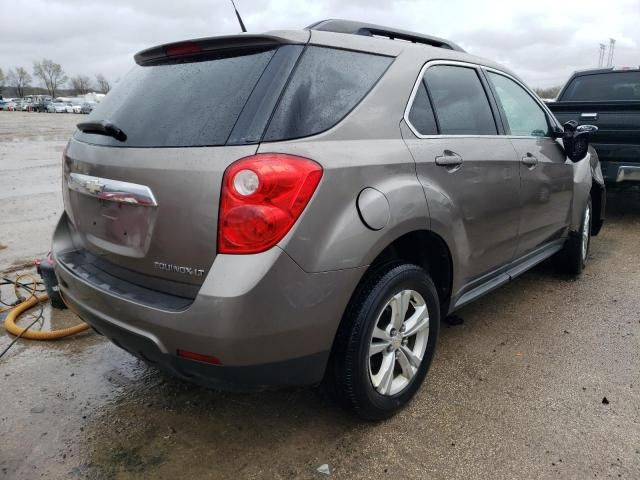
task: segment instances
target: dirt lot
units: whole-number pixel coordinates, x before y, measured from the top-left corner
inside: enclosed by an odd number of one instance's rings
[[[427,382],[411,405],[394,419],[378,424],[362,424],[342,412],[316,390],[298,389],[257,394],[233,394],[210,391],[174,380],[151,369],[91,332],[56,344],[21,341],[0,361],[0,479],[69,478],[73,479],[186,478],[326,478],[315,470],[322,464],[329,464],[332,478],[508,479],[519,478],[640,478],[640,230],[640,193],[635,190],[610,194],[607,226],[594,241],[587,271],[577,280],[559,276],[548,262],[509,285],[460,311],[464,324],[443,328],[438,351]],[[59,156],[79,116],[0,112],[0,271],[14,268],[48,249],[50,235],[61,208]],[[71,313],[47,310],[45,326],[73,324]],[[11,339],[1,332],[0,351]]]

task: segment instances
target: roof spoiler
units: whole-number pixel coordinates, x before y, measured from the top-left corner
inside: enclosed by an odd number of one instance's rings
[[[398,39],[414,43],[424,44],[435,47],[448,49],[466,53],[460,46],[448,40],[432,36],[409,31],[372,24],[354,21],[337,19],[327,19],[315,23],[307,27],[308,30],[314,30],[357,35],[386,37],[393,40]]]
[[[147,66],[161,63],[174,58],[195,57],[219,50],[242,49],[269,48],[286,44],[303,44],[307,42],[302,37],[298,39],[288,38],[272,35],[241,34],[195,39],[160,45],[143,50],[134,55],[134,60],[138,65]]]

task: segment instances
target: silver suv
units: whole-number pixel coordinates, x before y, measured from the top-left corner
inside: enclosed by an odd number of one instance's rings
[[[54,235],[53,248],[61,294],[80,316],[117,345],[178,377],[220,388],[253,388],[324,383],[343,404],[368,420],[388,417],[408,402],[422,384],[432,359],[441,319],[556,253],[567,270],[579,274],[587,258],[590,238],[602,225],[605,197],[596,153],[587,149],[588,129],[567,125],[565,132],[542,102],[512,73],[493,62],[469,55],[451,41],[357,22],[328,20],[302,30],[207,38],[153,47],[135,55],[137,65],[81,124],[63,154],[64,211]]]

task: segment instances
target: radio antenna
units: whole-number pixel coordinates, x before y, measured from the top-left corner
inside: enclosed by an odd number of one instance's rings
[[[231,0],[234,10],[240,25],[242,32],[247,32],[246,28],[238,11],[235,4],[234,0]]]

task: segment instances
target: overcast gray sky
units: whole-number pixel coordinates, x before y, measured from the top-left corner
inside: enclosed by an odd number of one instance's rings
[[[545,87],[562,84],[573,70],[597,66],[599,43],[608,43],[609,36],[616,38],[615,65],[640,66],[640,0],[563,0],[496,1],[445,0],[419,1],[369,0],[316,0],[312,2],[297,0],[237,0],[237,5],[250,33],[276,29],[298,29],[324,18],[357,19],[450,38],[472,53],[494,59],[514,70],[532,87]],[[61,64],[68,75],[103,73],[113,81],[124,75],[133,65],[132,54],[155,44],[189,38],[237,33],[239,28],[229,0],[0,0],[0,67],[5,71],[22,65],[31,71],[33,61],[48,57]]]

